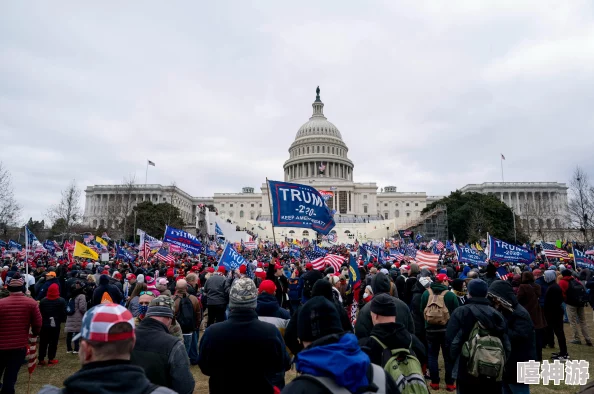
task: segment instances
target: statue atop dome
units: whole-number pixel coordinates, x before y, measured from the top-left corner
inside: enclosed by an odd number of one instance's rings
[[[321,102],[320,95],[320,90],[319,86],[317,86],[316,93],[316,100],[314,101],[318,102]]]

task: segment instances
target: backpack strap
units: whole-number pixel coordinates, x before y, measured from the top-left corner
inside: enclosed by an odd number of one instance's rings
[[[148,394],[152,393],[157,390],[160,386],[156,385],[157,384],[150,383],[146,390],[143,391],[143,394]]]
[[[333,379],[326,377],[320,377],[312,375],[305,374],[297,377],[292,381],[303,380],[308,380],[317,383],[325,388],[330,392],[334,394],[353,394],[349,390],[341,386],[338,386]]]
[[[387,394],[386,391],[386,380],[385,373],[383,368],[374,364],[371,364],[373,374],[372,377],[372,383],[378,387],[377,394]]]

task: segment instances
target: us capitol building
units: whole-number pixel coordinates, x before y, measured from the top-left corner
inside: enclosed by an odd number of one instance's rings
[[[420,213],[430,203],[439,200],[443,196],[428,196],[426,192],[400,192],[395,185],[378,189],[376,182],[354,182],[354,164],[348,157],[349,150],[338,128],[324,116],[324,107],[318,87],[311,117],[298,130],[294,141],[289,148],[289,157],[283,165],[285,181],[309,185],[330,195],[327,202],[330,209],[335,210],[336,232],[339,243],[355,240],[380,239],[392,234],[395,230],[407,228],[422,220]],[[243,187],[242,193],[215,193],[213,197],[194,197],[176,187],[153,184],[140,184],[129,187],[122,185],[102,185],[88,186],[85,191],[86,199],[83,223],[95,227],[115,228],[123,219],[121,207],[124,196],[129,196],[132,205],[145,201],[156,203],[168,202],[179,208],[183,219],[188,227],[199,228],[199,222],[205,222],[208,234],[214,234],[214,223],[218,222],[226,236],[238,227],[256,233],[262,238],[272,239],[268,197],[268,185],[264,182],[260,187],[261,193],[255,192],[253,187]],[[567,187],[564,183],[548,182],[501,183],[468,184],[459,190],[466,192],[476,192],[496,195],[522,218],[522,210],[531,212],[531,206],[547,207],[548,214],[538,216],[543,218],[542,226],[563,227],[567,208]],[[307,229],[285,228],[275,228],[277,241],[286,237],[299,239],[312,237],[313,233]],[[538,219],[526,216],[526,222],[518,225],[539,225],[530,222]],[[215,207],[215,212],[201,209],[202,205]],[[245,239],[245,234],[234,234]]]

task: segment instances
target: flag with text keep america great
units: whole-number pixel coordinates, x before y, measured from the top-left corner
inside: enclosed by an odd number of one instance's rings
[[[336,224],[329,208],[326,204],[323,197],[315,188],[305,185],[285,182],[269,181],[271,197],[273,225],[279,227],[288,227],[309,228],[326,236]]]

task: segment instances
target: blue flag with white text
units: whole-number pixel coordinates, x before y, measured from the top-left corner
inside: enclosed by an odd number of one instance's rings
[[[242,265],[247,264],[247,261],[233,248],[232,244],[228,242],[226,245],[224,250],[219,260],[219,266],[224,266],[228,271],[232,271],[238,269]]]
[[[582,251],[578,249],[574,248],[573,249],[573,253],[576,265],[579,267],[583,268],[587,268],[591,270],[594,270],[594,256],[588,255],[587,255]]]
[[[202,246],[200,240],[195,236],[185,231],[170,227],[166,226],[165,236],[164,234],[163,242],[168,242],[172,244],[176,245],[182,248],[188,252],[195,254],[200,254],[202,250]]]
[[[486,260],[487,257],[484,253],[468,247],[462,247],[454,244],[455,251],[457,256],[458,262],[471,265],[478,266],[482,266],[487,265]]]
[[[321,194],[314,188],[309,186],[287,182],[269,181],[271,197],[273,226],[288,227],[309,228],[326,236],[336,224],[330,210]]]
[[[215,222],[215,233],[217,237],[224,237],[223,231],[222,230],[218,224],[218,223]]]
[[[488,234],[487,253],[487,258],[493,261],[502,263],[506,262],[515,263],[521,263],[528,264],[534,261],[535,257],[532,251],[523,247],[511,244],[495,238]]]
[[[21,251],[22,249],[22,245],[12,240],[9,240],[8,247],[8,249],[13,250],[17,250]]]

